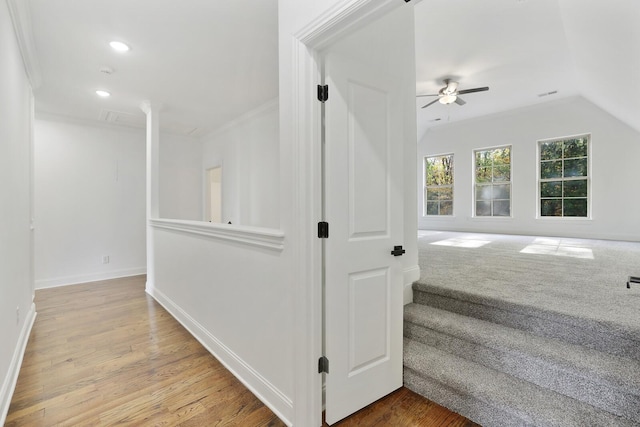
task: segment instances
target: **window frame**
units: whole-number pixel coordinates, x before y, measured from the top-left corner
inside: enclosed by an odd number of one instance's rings
[[[422,207],[423,217],[428,218],[450,218],[454,217],[455,213],[455,157],[454,153],[444,153],[446,154],[425,155],[422,160],[423,176],[422,182],[423,188],[422,194],[423,198],[423,205]],[[451,185],[437,185],[427,186],[427,159],[446,157],[451,156],[452,169],[451,180]],[[427,203],[428,201],[427,192],[429,188],[451,188],[451,214],[440,214],[440,209],[442,200],[438,200],[438,214],[428,214]]]
[[[579,134],[543,139],[536,141],[536,156],[537,160],[536,171],[536,219],[556,221],[583,221],[592,219],[592,205],[593,201],[592,194],[592,179],[593,175],[592,162],[592,133],[582,133]],[[560,177],[541,179],[542,161],[542,153],[541,148],[544,143],[565,141],[580,138],[587,138],[587,153],[586,157],[587,163],[587,172],[586,176],[572,177]],[[541,192],[541,186],[543,182],[560,181],[564,182],[569,181],[578,181],[581,180],[586,180],[587,189],[586,194],[587,211],[586,216],[564,216],[564,199],[571,199],[562,195],[553,199],[561,198],[562,202],[562,216],[543,216],[541,212],[542,206],[542,200],[548,198],[543,198]],[[567,159],[577,159],[584,158],[584,156],[579,157],[573,157]],[[564,162],[564,154],[560,159]]]
[[[475,219],[489,219],[493,220],[500,219],[513,219],[513,144],[506,144],[501,145],[475,149],[472,150],[472,217]],[[488,183],[484,183],[478,184],[476,172],[477,172],[476,155],[479,152],[490,151],[509,148],[509,181],[493,181],[493,171],[492,174],[492,181]],[[491,198],[491,215],[477,215],[477,193],[478,185],[484,186],[487,185],[492,185],[509,184],[509,215],[493,215],[493,200],[507,200],[505,199],[495,199]],[[492,164],[492,170],[495,165]]]

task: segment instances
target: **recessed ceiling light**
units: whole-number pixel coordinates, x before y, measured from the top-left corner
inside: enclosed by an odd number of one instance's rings
[[[126,44],[122,42],[116,41],[112,41],[108,44],[115,50],[121,52],[125,52],[130,50],[130,47]]]
[[[96,94],[101,97],[109,97],[111,94],[109,92],[102,90],[96,90]]]

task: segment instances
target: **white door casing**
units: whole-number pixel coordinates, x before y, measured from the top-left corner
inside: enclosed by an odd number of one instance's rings
[[[329,372],[326,377],[326,421],[332,424],[402,386],[402,331],[403,285],[401,259],[390,254],[395,245],[402,245],[403,219],[403,124],[400,85],[392,78],[371,67],[330,52],[325,61],[326,82],[329,86],[329,99],[326,103],[325,184],[325,210],[330,229],[325,248],[325,349],[329,364]]]

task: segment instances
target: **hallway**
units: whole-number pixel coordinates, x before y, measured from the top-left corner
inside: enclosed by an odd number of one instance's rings
[[[6,426],[103,425],[258,426],[281,426],[285,425],[155,301],[144,292],[145,275],[36,291],[37,316],[28,344],[17,385],[8,414]],[[475,425],[462,417],[403,388],[335,425],[344,426],[413,426],[468,427]]]

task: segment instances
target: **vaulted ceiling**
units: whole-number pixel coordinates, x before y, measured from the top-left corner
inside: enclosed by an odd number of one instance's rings
[[[460,83],[460,89],[488,86],[490,91],[463,95],[466,105],[436,103],[424,109],[420,108],[435,98],[417,98],[419,137],[430,127],[570,96],[581,95],[640,132],[640,2],[632,0],[424,0],[416,5],[416,28],[417,94],[436,93],[442,87],[444,78],[452,78]]]
[[[20,15],[32,37],[33,65],[41,76],[41,83],[35,90],[36,112],[127,125],[143,125],[143,115],[138,106],[145,99],[163,105],[160,119],[165,130],[199,137],[278,96],[277,0],[238,0],[230,1],[194,0],[69,0],[63,1],[25,0],[27,12]],[[435,104],[425,109],[419,108],[433,98],[416,99],[419,138],[430,127],[575,95],[583,96],[640,132],[640,1],[632,0],[423,0],[416,3],[416,93],[437,93],[446,77],[460,82],[460,89],[489,86],[489,91],[464,95],[465,106]],[[128,43],[132,49],[125,53],[116,53],[107,44],[114,39]],[[103,99],[95,95],[96,88],[111,91],[111,97]],[[8,0],[17,5],[21,0]]]

